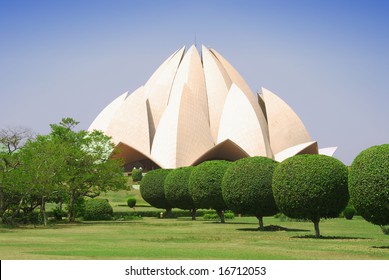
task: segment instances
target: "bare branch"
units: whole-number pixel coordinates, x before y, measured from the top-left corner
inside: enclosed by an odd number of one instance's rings
[[[15,127],[11,128],[9,127],[4,129],[0,129],[0,144],[2,144],[7,150],[7,152],[11,154],[23,146],[27,140],[32,139],[34,135],[31,129],[23,127]]]

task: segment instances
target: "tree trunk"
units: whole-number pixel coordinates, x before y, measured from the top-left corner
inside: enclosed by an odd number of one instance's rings
[[[42,215],[43,221],[45,228],[47,225],[47,215],[45,209],[45,198],[43,195],[41,199],[40,210]]]
[[[15,218],[20,212],[20,210],[24,201],[24,197],[22,197],[21,200],[20,200],[16,210],[13,217]]]
[[[172,218],[173,217],[172,208],[166,208],[166,217],[168,218]]]
[[[259,224],[259,228],[257,228],[261,231],[264,231],[263,217],[261,216],[257,216],[257,217]]]
[[[224,212],[223,210],[217,210],[217,214],[218,214],[220,218],[220,222],[223,223],[225,223],[225,219]]]
[[[192,208],[194,209],[191,209],[191,212],[192,220],[196,220],[196,208]]]
[[[75,191],[73,190],[71,190],[70,195],[69,204],[69,208],[68,219],[70,223],[74,223],[75,221]]]
[[[319,225],[320,219],[315,220],[313,221],[315,230],[315,237],[318,238],[321,236],[320,233]]]

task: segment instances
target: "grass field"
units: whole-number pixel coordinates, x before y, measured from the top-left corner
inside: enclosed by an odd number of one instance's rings
[[[378,226],[371,225],[358,216],[349,221],[342,218],[321,221],[321,230],[324,237],[320,239],[313,238],[313,228],[312,223],[283,221],[275,218],[265,218],[265,225],[268,225],[268,231],[262,232],[256,230],[257,222],[255,218],[245,217],[238,217],[224,224],[202,220],[192,221],[188,218],[168,219],[147,218],[123,222],[86,222],[75,224],[62,224],[52,225],[48,228],[30,226],[18,228],[0,227],[0,259],[4,260],[9,259],[270,259],[376,259],[389,259],[389,237],[383,234]]]

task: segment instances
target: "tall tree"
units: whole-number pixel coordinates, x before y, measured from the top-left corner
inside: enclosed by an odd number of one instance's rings
[[[94,197],[98,195],[101,191],[114,190],[126,188],[126,179],[123,173],[123,162],[119,159],[111,159],[110,156],[112,155],[114,146],[109,137],[98,131],[88,132],[84,130],[76,131],[73,129],[77,126],[78,122],[70,118],[64,118],[60,123],[51,125],[51,137],[65,149],[65,157],[66,173],[63,178],[63,184],[67,189],[69,197],[69,222],[74,222],[76,217],[75,203],[78,198],[86,196]]]
[[[65,161],[66,155],[66,151],[63,146],[58,143],[52,137],[45,135],[47,136],[39,136],[34,140],[28,141],[25,146],[21,149],[19,157],[20,161],[20,166],[16,171],[17,182],[15,182],[15,187],[27,190],[23,193],[29,196],[30,200],[35,200],[35,205],[40,205],[40,210],[45,227],[47,225],[46,202],[52,201],[55,194],[59,188],[64,178],[66,171],[66,166]]]
[[[33,134],[31,130],[27,128],[19,127],[14,128],[10,128],[0,129],[0,217],[2,217],[4,212],[8,206],[5,193],[7,191],[5,182],[9,179],[9,173],[15,169],[19,164],[18,156],[16,152],[22,147],[27,140],[32,138]]]

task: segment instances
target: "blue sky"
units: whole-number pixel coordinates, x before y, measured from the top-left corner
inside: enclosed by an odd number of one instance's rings
[[[339,146],[335,156],[348,165],[360,151],[370,146],[389,142],[389,1],[304,1],[300,0],[252,1],[148,1],[34,1],[0,0],[0,128],[11,126],[26,126],[38,133],[49,133],[49,124],[59,122],[62,117],[73,117],[80,122],[80,128],[86,129],[101,110],[111,101],[125,91],[132,91],[144,84],[157,67],[177,49],[184,45],[201,44],[215,48],[240,72],[254,92],[264,86],[279,95],[293,108],[303,121],[313,139],[318,141],[320,147]]]

